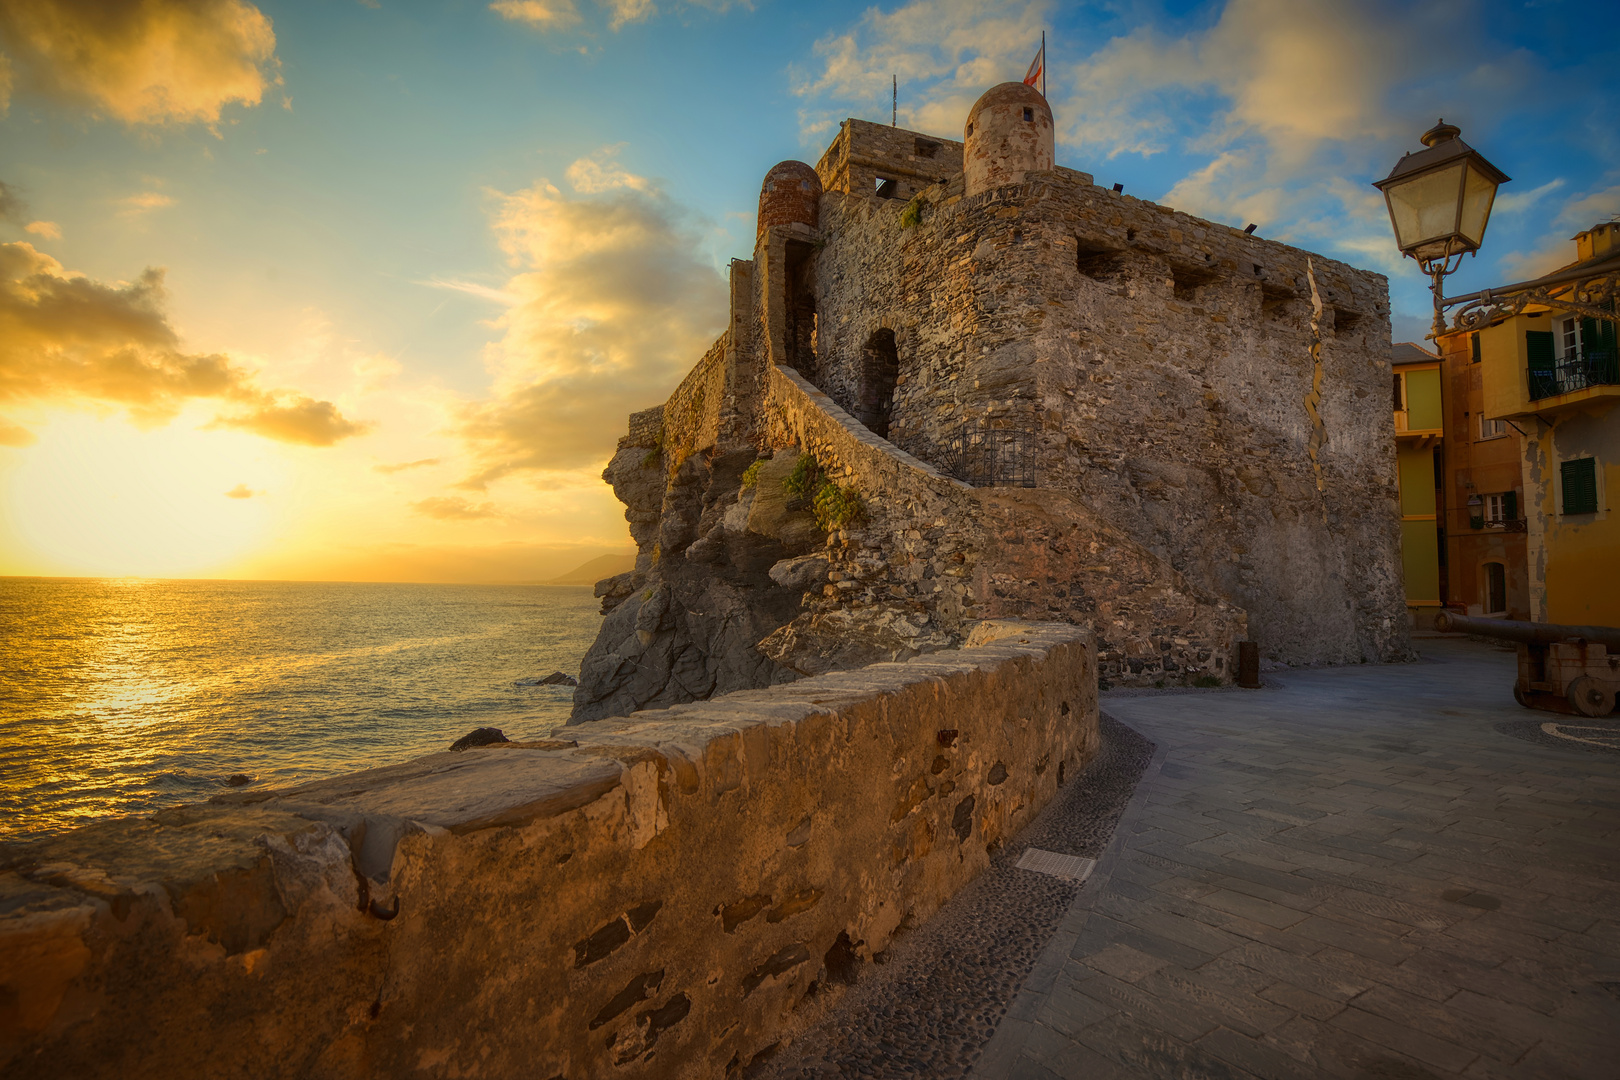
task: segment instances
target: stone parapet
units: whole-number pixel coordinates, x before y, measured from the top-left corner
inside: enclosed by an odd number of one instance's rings
[[[791,661],[790,648],[831,653],[835,639],[882,624],[900,637],[922,642],[957,633],[977,619],[1010,617],[1089,623],[1098,636],[1099,676],[1110,685],[1139,685],[1204,678],[1231,681],[1236,645],[1248,632],[1244,610],[1195,588],[1167,564],[1064,491],[1051,489],[973,488],[873,434],[796,372],[779,366],[768,373],[766,409],[768,439],[776,447],[797,447],[814,456],[832,481],[860,493],[867,518],[829,539],[830,583],[777,645],[780,660]]]
[[[984,869],[994,848],[1030,820],[1097,750],[1096,655],[1088,631],[1072,625],[984,623],[965,648],[568,729],[571,739],[451,752],[281,791],[234,795],[140,819],[111,820],[5,853],[0,866],[0,1068],[7,1077],[719,1077],[766,1057],[795,1031],[795,1011],[810,995],[837,993],[862,967]]]

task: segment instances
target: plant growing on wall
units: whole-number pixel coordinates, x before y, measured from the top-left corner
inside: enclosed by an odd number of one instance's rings
[[[921,225],[923,202],[920,195],[913,197],[902,210],[899,218],[902,229],[908,229]]]
[[[839,486],[828,479],[812,454],[802,454],[791,473],[781,481],[784,491],[791,496],[808,499],[818,525],[825,531],[844,527],[865,517],[865,507],[858,492]]]
[[[741,479],[742,490],[750,490],[755,487],[764,459],[757,459],[744,472]]]

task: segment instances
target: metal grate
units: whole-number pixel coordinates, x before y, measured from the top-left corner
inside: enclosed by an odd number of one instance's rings
[[[1035,431],[1004,428],[978,428],[959,432],[946,442],[944,454],[944,471],[958,479],[976,486],[1037,487],[1039,479],[1038,445]]]
[[[1078,883],[1083,883],[1095,869],[1096,863],[1094,859],[1062,854],[1031,847],[1026,849],[1015,867],[1056,877]]]

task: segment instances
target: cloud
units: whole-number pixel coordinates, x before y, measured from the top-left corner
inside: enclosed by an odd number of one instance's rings
[[[597,0],[601,5],[609,10],[611,16],[609,28],[616,31],[628,23],[643,21],[651,17],[658,10],[652,0]]]
[[[255,491],[243,484],[238,484],[233,488],[223,493],[228,498],[240,500],[249,499],[264,493]]]
[[[341,415],[333,403],[298,395],[286,404],[265,400],[242,413],[220,416],[210,425],[245,430],[282,442],[321,447],[329,446],[345,438],[361,434],[371,429],[371,425],[348,420]]]
[[[1578,252],[1572,240],[1573,234],[1603,222],[1617,219],[1620,214],[1620,184],[1569,197],[1551,222],[1557,231],[1534,249],[1503,255],[1499,261],[1505,273],[1513,280],[1529,280],[1552,272],[1575,261]],[[1548,184],[1524,194],[1534,196],[1553,185]],[[1497,197],[1499,205],[1506,195]]]
[[[40,220],[32,222],[24,226],[24,232],[39,236],[45,239],[60,239],[62,235],[61,227],[54,222]]]
[[[23,221],[27,213],[25,204],[21,197],[17,188],[0,181],[0,221],[19,223]]]
[[[426,458],[402,463],[390,463],[378,464],[373,466],[374,471],[385,474],[392,474],[418,468],[437,465],[441,463],[441,458]]]
[[[416,512],[435,519],[448,521],[485,519],[501,516],[488,504],[472,504],[467,499],[457,496],[427,498],[410,504]]]
[[[579,24],[581,20],[574,0],[496,0],[489,8],[508,20],[525,23],[539,30],[548,31],[567,29]]]
[[[140,425],[158,425],[173,419],[188,400],[213,399],[236,411],[216,423],[245,429],[282,441],[327,446],[364,428],[342,417],[332,403],[265,389],[224,355],[185,353],[164,309],[163,270],[149,268],[133,283],[106,284],[65,270],[60,263],[24,242],[0,244],[0,406],[25,404],[110,406],[122,408]]]
[[[38,439],[32,432],[5,419],[0,416],[0,445],[15,448],[25,447],[33,444]]]
[[[869,8],[852,30],[824,37],[813,46],[821,68],[815,76],[798,75],[793,92],[811,103],[801,115],[801,132],[807,136],[825,131],[852,110],[871,115],[880,102],[887,116],[892,77],[897,77],[908,100],[899,106],[900,119],[912,129],[959,137],[971,104],[991,85],[1021,77],[1038,45],[1042,28],[1053,6],[1048,0],[914,0],[892,11]]]
[[[165,208],[175,204],[175,199],[162,193],[147,191],[118,200],[123,209],[118,212],[125,217],[136,217],[157,209]]]
[[[520,302],[520,297],[502,290],[478,283],[436,277],[417,283],[433,288],[443,289],[465,293],[509,307]]]
[[[1613,220],[1620,211],[1620,184],[1568,200],[1555,219],[1555,225],[1580,231],[1602,222]]]
[[[555,471],[593,465],[611,455],[628,413],[662,401],[726,325],[725,282],[699,253],[700,239],[689,215],[652,182],[619,167],[609,149],[569,168],[576,185],[569,193],[544,180],[512,194],[495,193],[493,224],[499,243],[518,272],[501,289],[516,301],[496,320],[504,335],[485,355],[495,378],[493,398],[466,407],[461,431],[478,466],[465,485],[475,489],[509,474]]]
[[[268,88],[281,83],[271,20],[246,0],[27,0],[0,5],[0,44],[13,62],[15,87],[133,125],[217,124],[225,105],[257,106]]]
[[[1556,178],[1528,191],[1499,193],[1494,201],[1492,209],[1493,215],[1507,214],[1521,212],[1538,203],[1547,195],[1563,187],[1565,182],[1562,178]]]

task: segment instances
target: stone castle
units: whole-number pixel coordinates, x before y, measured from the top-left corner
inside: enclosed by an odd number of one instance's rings
[[[604,475],[623,503],[640,554],[634,572],[599,584],[607,619],[583,667],[575,723],[956,646],[977,620],[1009,616],[1092,625],[1104,684],[1231,680],[1236,641],[1251,638],[1274,663],[1375,663],[1407,655],[1390,411],[1389,310],[1385,277],[1094,185],[1091,175],[1054,165],[1053,115],[1036,90],[1013,82],[990,89],[971,109],[961,142],[848,119],[815,168],[794,160],[772,167],[762,184],[754,258],[730,264],[730,325],[663,406],[637,413]]]

